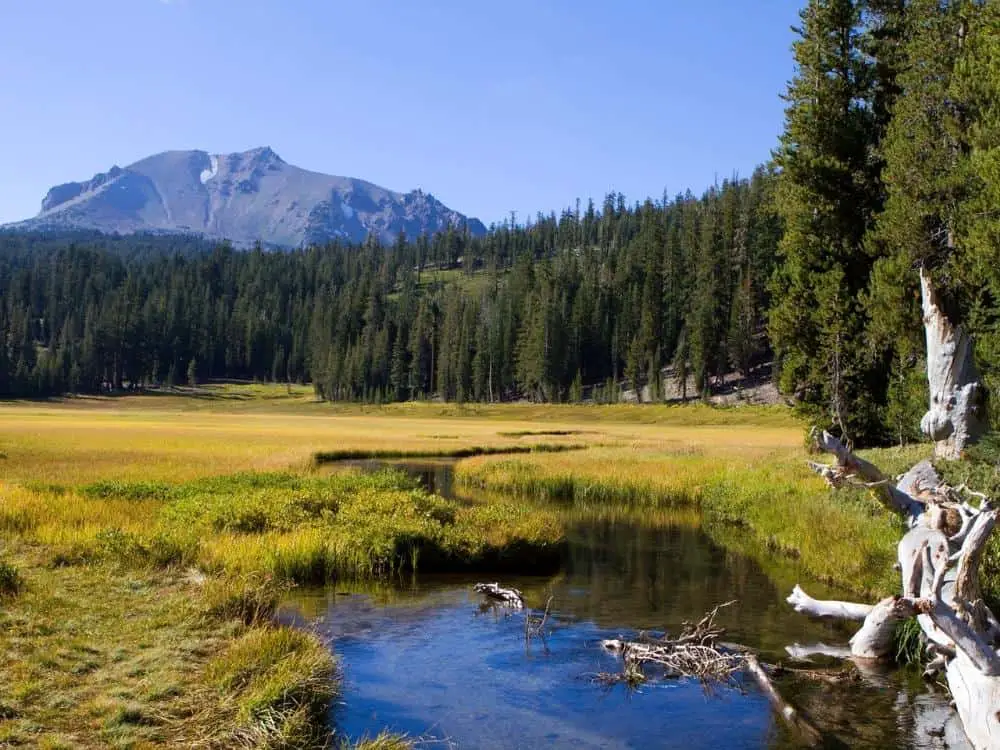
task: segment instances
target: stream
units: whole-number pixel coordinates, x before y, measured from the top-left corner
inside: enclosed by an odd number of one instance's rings
[[[388,730],[422,741],[420,747],[497,748],[790,748],[799,746],[752,680],[735,687],[704,688],[697,680],[652,681],[632,690],[621,684],[608,686],[594,679],[599,673],[620,671],[620,661],[600,649],[601,639],[633,636],[640,629],[678,632],[683,622],[697,619],[718,604],[735,599],[737,603],[721,611],[717,621],[728,629],[723,639],[753,648],[765,662],[790,661],[784,647],[795,644],[847,645],[852,626],[798,616],[784,600],[789,591],[779,587],[754,560],[719,547],[692,521],[652,526],[613,519],[582,520],[570,530],[568,550],[557,575],[502,577],[499,582],[523,590],[529,606],[540,612],[553,596],[546,638],[525,639],[523,614],[487,606],[471,586],[489,576],[416,576],[390,584],[337,585],[321,589],[297,588],[278,611],[282,621],[316,630],[342,660],[344,695],[331,709],[331,719],[340,734],[354,740]],[[968,748],[945,689],[922,682],[917,671],[886,668],[837,684],[786,675],[775,682],[778,689],[824,733],[824,748]],[[454,487],[448,462],[393,464],[418,478],[428,489],[450,496]],[[818,597],[844,594],[804,580]],[[363,470],[378,470],[386,463],[354,462]],[[838,663],[818,656],[811,666],[829,666]]]

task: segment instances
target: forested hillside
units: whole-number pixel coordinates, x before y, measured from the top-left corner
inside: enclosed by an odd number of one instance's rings
[[[289,253],[239,252],[223,247],[206,253],[198,240],[187,250],[174,238],[52,238],[11,234],[0,237],[1,324],[8,345],[0,350],[0,393],[25,396],[119,388],[126,384],[177,383],[204,378],[236,377],[314,382],[318,394],[331,399],[395,400],[439,395],[448,400],[579,399],[584,386],[602,385],[604,398],[617,398],[619,386],[649,383],[655,394],[662,366],[676,360],[706,390],[713,375],[753,367],[764,353],[763,319],[779,226],[773,207],[774,176],[761,168],[750,178],[727,181],[698,198],[689,194],[629,207],[621,195],[609,196],[600,209],[591,204],[521,225],[512,220],[479,239],[453,230],[384,247],[373,238],[361,246],[334,244]]]
[[[859,443],[913,440],[926,399],[917,268],[926,267],[944,296],[950,314],[974,334],[986,384],[1000,385],[1000,11],[996,3],[968,0],[810,0],[802,12],[783,133],[769,163],[749,177],[731,179],[706,191],[628,205],[621,195],[519,224],[514,217],[478,238],[453,230],[383,246],[373,238],[359,246],[335,244],[288,253],[209,251],[195,240],[0,235],[0,394],[25,396],[223,377],[305,381],[327,399],[395,400],[436,396],[450,400],[618,398],[620,389],[645,386],[654,399],[663,393],[663,372],[685,384],[693,376],[695,396],[711,391],[713,377],[734,369],[745,373],[773,353],[780,387],[823,424]]]

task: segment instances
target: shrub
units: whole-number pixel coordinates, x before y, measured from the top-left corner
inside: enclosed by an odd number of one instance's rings
[[[17,595],[23,588],[24,581],[16,567],[12,564],[4,560],[0,559],[0,598],[4,598]]]
[[[103,480],[80,487],[80,493],[89,498],[106,499],[111,498],[137,501],[152,500],[166,500],[171,492],[171,486],[160,482],[132,482],[116,480]]]
[[[192,536],[185,537],[179,533],[173,534],[158,532],[148,537],[116,528],[108,528],[97,532],[95,539],[95,551],[98,556],[126,566],[137,567],[151,566],[164,567],[192,562],[197,548],[197,539]]]

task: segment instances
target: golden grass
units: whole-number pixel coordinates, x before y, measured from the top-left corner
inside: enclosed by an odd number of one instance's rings
[[[278,746],[319,742],[320,706],[334,689],[329,651],[311,635],[278,630],[267,625],[281,581],[320,581],[344,575],[371,579],[405,570],[533,569],[554,563],[567,523],[590,517],[640,518],[649,524],[703,524],[717,540],[759,558],[787,578],[802,572],[877,593],[890,584],[896,522],[862,496],[836,498],[804,468],[803,427],[787,409],[720,409],[707,407],[399,404],[382,407],[318,404],[307,387],[219,385],[165,394],[0,404],[0,537],[9,543],[0,553],[19,584],[4,598],[1,619],[0,740],[84,747],[160,745],[199,740]],[[389,475],[374,478],[316,472],[312,457],[321,452],[447,453],[534,448],[584,446],[586,450],[472,458],[458,464],[461,482],[501,492],[463,505],[434,498]],[[894,471],[912,462],[920,449],[878,455]],[[403,747],[397,737],[372,740],[370,747]],[[573,503],[569,508],[526,501],[545,497]],[[200,571],[194,578],[180,574],[191,565]]]
[[[219,386],[200,396],[141,395],[115,398],[78,398],[55,402],[0,403],[0,473],[0,482],[28,482],[70,485],[105,479],[182,481],[210,474],[306,468],[314,454],[332,450],[417,452],[438,451],[445,453],[476,447],[495,449],[544,443],[558,446],[614,444],[635,447],[722,450],[781,445],[791,447],[801,444],[801,427],[787,409],[746,408],[722,410],[705,406],[600,406],[511,404],[462,406],[416,402],[378,407],[316,403],[300,386],[289,397],[282,386]],[[549,431],[570,433],[565,435],[537,434],[540,423]]]
[[[900,530],[899,521],[857,494],[843,493],[833,498],[822,481],[805,468],[802,448],[781,447],[785,435],[762,429],[731,443],[735,430],[708,438],[713,428],[704,428],[696,441],[670,447],[602,447],[578,454],[478,457],[460,463],[456,479],[467,486],[528,498],[543,498],[592,506],[628,506],[645,509],[696,505],[703,512],[708,533],[719,524],[741,527],[760,552],[796,558],[799,568],[812,576],[868,594],[888,594],[895,586],[892,563]]]
[[[192,587],[176,575],[125,574],[102,567],[81,566],[55,569],[35,563],[29,549],[16,557],[25,575],[24,588],[15,601],[0,609],[0,700],[6,720],[0,722],[0,746],[106,747],[165,742],[172,734],[171,723],[186,719],[187,703],[199,686],[192,676],[231,635],[226,623],[200,617]],[[225,716],[220,714],[216,721],[225,726]]]

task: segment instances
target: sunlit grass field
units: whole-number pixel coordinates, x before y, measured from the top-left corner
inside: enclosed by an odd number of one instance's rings
[[[780,559],[788,576],[798,572],[873,595],[894,590],[892,563],[900,523],[858,492],[834,495],[805,467],[804,426],[788,409],[642,406],[400,404],[381,407],[316,403],[309,388],[229,384],[126,397],[0,403],[0,650],[0,743],[61,747],[232,745],[270,747],[321,745],[326,704],[338,688],[334,658],[314,635],[277,629],[270,618],[283,586],[343,579],[381,581],[415,570],[540,571],[556,564],[568,522],[620,513],[658,523],[665,515],[700,524],[719,542],[765,561]],[[400,473],[368,475],[322,467],[316,457],[495,453],[460,460],[456,479],[466,487],[487,490],[462,503],[430,495]],[[875,459],[889,470],[901,470],[928,451],[921,447],[880,453]]]
[[[712,451],[745,450],[761,455],[774,448],[793,448],[802,444],[802,429],[787,410],[761,409],[718,410],[703,406],[577,406],[402,404],[382,407],[336,406],[314,402],[311,390],[302,387],[231,385],[178,391],[179,395],[163,395],[68,399],[58,402],[0,403],[0,482],[40,482],[73,484],[109,478],[181,481],[207,475],[242,471],[305,470],[317,452],[336,450],[451,451],[461,448],[555,444],[614,445],[639,449],[660,447]]]

